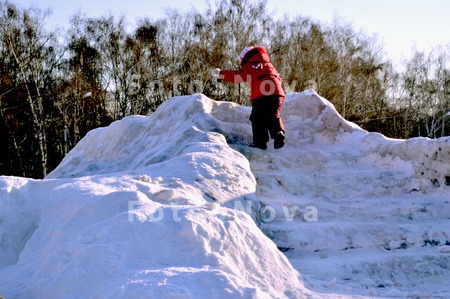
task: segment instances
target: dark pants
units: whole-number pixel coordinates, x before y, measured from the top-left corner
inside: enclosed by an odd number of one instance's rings
[[[253,140],[254,144],[266,144],[269,140],[269,134],[273,140],[278,132],[281,131],[285,134],[285,131],[282,120],[281,121],[280,111],[284,98],[283,96],[273,95],[271,96],[263,96],[253,100],[252,103],[252,111],[250,117],[250,121],[252,122]]]

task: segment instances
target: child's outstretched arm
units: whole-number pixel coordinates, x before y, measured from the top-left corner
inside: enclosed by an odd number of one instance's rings
[[[237,84],[241,83],[245,81],[245,76],[244,72],[240,69],[236,70],[221,70],[217,68],[211,70],[211,74],[216,77],[224,81]]]

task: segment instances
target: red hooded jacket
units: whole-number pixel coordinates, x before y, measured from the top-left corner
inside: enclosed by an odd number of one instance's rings
[[[237,84],[245,81],[250,87],[251,94],[250,97],[250,101],[251,101],[262,96],[273,95],[285,96],[282,86],[282,81],[280,75],[271,63],[266,48],[259,46],[253,48],[245,54],[241,62],[239,70],[221,70],[219,74],[218,78],[228,82]]]

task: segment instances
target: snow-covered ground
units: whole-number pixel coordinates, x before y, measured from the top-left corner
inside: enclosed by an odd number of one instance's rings
[[[227,102],[217,102],[199,94],[169,99],[150,116],[131,116],[90,132],[44,180],[0,176],[0,296],[7,298],[403,298],[450,298],[450,138],[394,140],[375,133],[369,133],[343,119],[328,101],[309,91],[287,94],[282,113],[287,132],[287,145],[281,150],[262,150],[247,147],[251,139],[250,108]]]

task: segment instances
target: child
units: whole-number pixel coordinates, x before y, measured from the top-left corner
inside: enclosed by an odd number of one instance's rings
[[[237,70],[221,70],[217,68],[212,70],[211,74],[227,82],[238,84],[245,81],[250,87],[251,92],[250,101],[252,104],[252,111],[250,117],[250,121],[252,122],[253,142],[251,146],[266,150],[269,136],[274,140],[274,148],[278,149],[283,147],[285,142],[285,130],[280,115],[280,111],[285,95],[283,90],[280,76],[270,61],[267,51],[264,47],[258,46],[256,47],[246,47],[239,56],[240,62],[240,68]]]

